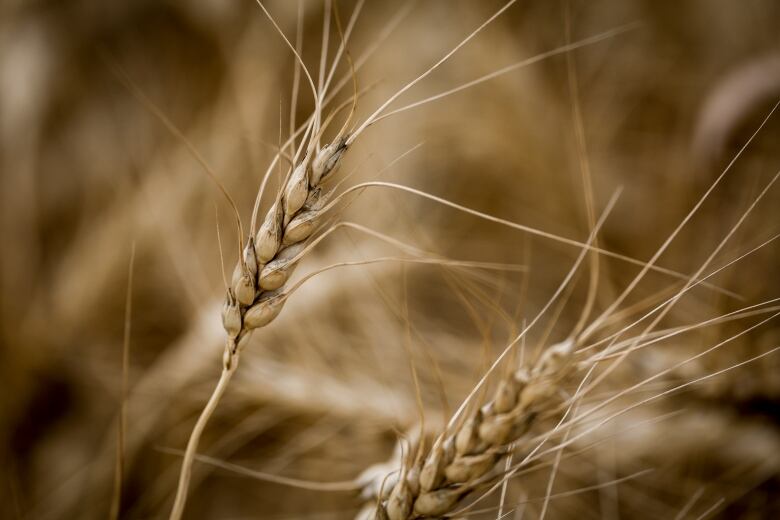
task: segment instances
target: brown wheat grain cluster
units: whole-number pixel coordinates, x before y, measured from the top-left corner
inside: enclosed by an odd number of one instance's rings
[[[401,467],[387,473],[368,470],[364,495],[377,501],[366,509],[366,517],[399,520],[421,516],[440,517],[454,513],[459,502],[465,495],[499,481],[503,473],[510,473],[498,464],[510,453],[526,451],[523,456],[531,455],[530,438],[520,441],[532,427],[538,415],[547,415],[561,404],[554,399],[571,364],[574,343],[569,341],[548,348],[530,371],[520,367],[500,380],[493,399],[476,409],[468,418],[446,435],[439,435],[426,455],[421,443],[417,448],[417,454],[410,450],[400,462]],[[524,465],[513,466],[512,472],[518,472]]]

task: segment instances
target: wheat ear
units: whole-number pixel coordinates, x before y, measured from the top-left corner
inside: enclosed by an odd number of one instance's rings
[[[556,398],[561,381],[571,373],[573,365],[574,341],[568,340],[547,348],[530,369],[520,368],[504,376],[499,383],[493,399],[474,411],[450,431],[445,431],[439,435],[426,455],[422,456],[423,440],[418,444],[418,455],[401,457],[400,468],[394,468],[389,473],[369,468],[363,475],[363,497],[372,500],[357,517],[362,520],[408,520],[419,517],[441,517],[455,512],[456,507],[465,496],[480,487],[499,483],[505,470],[502,463],[509,454],[528,446],[522,442],[538,417],[559,409],[561,404]]]
[[[305,244],[316,228],[329,194],[323,188],[324,181],[335,172],[346,149],[346,137],[340,136],[316,153],[311,149],[289,175],[256,234],[248,237],[234,271],[222,311],[222,322],[227,335],[221,377],[206,406],[201,413],[189,439],[183,459],[176,496],[170,518],[176,520],[181,518],[184,510],[191,473],[201,434],[229,383],[238,366],[240,351],[255,329],[269,325],[279,314],[287,299],[280,296],[287,281],[296,266]]]

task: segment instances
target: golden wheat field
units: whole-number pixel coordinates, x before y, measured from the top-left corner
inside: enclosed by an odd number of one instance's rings
[[[759,519],[780,517],[780,115],[780,4],[771,0],[592,0],[198,0],[188,1],[8,0],[0,10],[0,517],[11,519],[255,519]]]

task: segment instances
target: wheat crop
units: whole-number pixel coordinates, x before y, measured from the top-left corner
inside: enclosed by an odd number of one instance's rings
[[[344,518],[406,520],[421,518],[675,518],[772,518],[780,514],[779,366],[778,155],[780,80],[774,2],[661,2],[605,0],[593,2],[293,0],[141,2],[9,2],[0,18],[0,291],[0,516],[11,518]]]

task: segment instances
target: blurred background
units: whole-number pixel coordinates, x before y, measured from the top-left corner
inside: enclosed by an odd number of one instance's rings
[[[217,228],[229,269],[236,258],[231,211],[192,155],[132,89],[138,89],[181,131],[219,176],[248,222],[257,188],[281,138],[288,137],[294,58],[254,1],[6,1],[0,7],[0,512],[3,518],[103,518],[109,513],[115,468],[129,262],[135,246],[121,518],[162,518],[168,515],[185,441],[219,374],[223,335],[218,313],[224,295]],[[589,168],[597,216],[617,189],[623,189],[598,238],[602,248],[648,260],[728,164],[780,98],[780,4],[772,1],[523,1],[513,6],[394,106],[417,101],[562,45],[631,24],[630,31],[513,71],[490,81],[381,121],[355,141],[338,175],[347,185],[374,178],[401,183],[502,218],[584,242],[589,234],[582,166]],[[388,262],[329,270],[305,283],[273,324],[255,334],[236,378],[204,435],[201,453],[263,472],[319,481],[344,481],[390,456],[398,433],[418,422],[410,360],[419,371],[427,421],[436,426],[460,402],[492,359],[551,296],[579,252],[576,248],[470,217],[421,198],[391,190],[367,189],[337,215],[443,257],[524,266],[496,271],[450,269]],[[589,438],[601,443],[562,462],[554,492],[584,489],[652,468],[629,481],[553,499],[550,518],[772,518],[780,515],[780,361],[773,354],[626,413]],[[362,120],[399,88],[425,70],[501,6],[498,1],[420,0],[400,19],[405,3],[366,1],[348,46],[353,59],[375,49],[355,75],[361,96],[356,119]],[[641,351],[604,383],[604,396],[739,334],[728,345],[653,382],[633,401],[742,362],[780,345],[780,327],[766,312],[695,330]],[[658,263],[681,273],[695,273],[780,168],[780,115],[769,120]],[[362,504],[355,493],[307,491],[261,481],[196,463],[187,518],[351,518]],[[683,297],[663,322],[664,328],[696,323],[780,296],[780,247],[773,241],[710,280],[740,297],[699,287]],[[774,186],[714,258],[709,273],[778,234],[780,189]],[[400,254],[396,248],[353,230],[340,230],[324,241],[302,262],[296,277],[334,263]],[[563,339],[579,317],[588,287],[584,268],[565,307],[542,321],[527,340],[532,345]],[[323,33],[323,2],[303,0],[303,58],[316,80]],[[638,272],[637,266],[602,258],[596,310],[605,309]],[[529,498],[524,517],[537,518],[550,471],[541,470],[511,481],[508,501]],[[623,306],[681,286],[676,278],[651,272]],[[298,1],[270,0],[265,4],[289,38],[295,40]],[[296,112],[299,124],[312,110],[311,94],[303,82]],[[336,100],[350,99],[349,66],[340,64],[335,80],[347,79]],[[356,3],[339,0],[338,11],[344,26]],[[339,42],[335,26],[330,35],[330,58]]]

